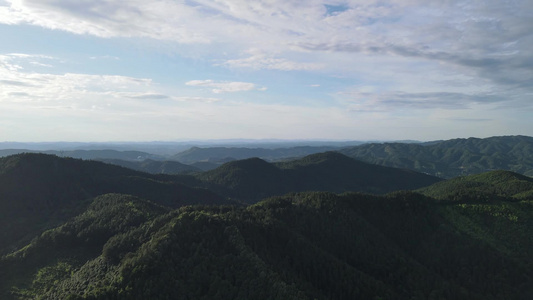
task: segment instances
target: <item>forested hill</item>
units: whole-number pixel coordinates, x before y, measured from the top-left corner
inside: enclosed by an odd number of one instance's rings
[[[0,149],[0,157],[24,153],[38,153],[54,155],[61,157],[68,157],[88,160],[91,159],[117,159],[131,161],[141,161],[147,159],[152,159],[163,160],[165,157],[145,152],[137,151],[133,151],[103,150],[39,150],[17,149]]]
[[[171,157],[170,159],[179,161],[183,163],[190,164],[202,161],[221,161],[230,158],[233,160],[239,160],[256,157],[259,157],[265,160],[275,160],[305,156],[311,154],[329,151],[337,149],[339,147],[329,146],[297,146],[299,147],[279,148],[274,149],[264,148],[229,147],[209,147],[205,148],[197,147],[193,147],[188,150],[179,153]]]
[[[426,195],[437,199],[461,202],[467,200],[471,201],[488,203],[500,199],[516,200],[533,199],[533,178],[522,175],[514,172],[498,170],[479,174],[459,177],[440,182],[417,190]]]
[[[60,158],[55,156],[42,154],[20,154],[12,156],[0,158],[0,229],[0,254],[7,251],[6,247],[18,241],[23,242],[32,238],[37,231],[63,222],[87,206],[90,199],[99,195],[107,193],[122,193],[135,195],[166,206],[176,208],[183,205],[192,204],[219,204],[228,203],[227,200],[207,190],[189,187],[177,182],[171,177],[156,176],[94,161],[86,161],[69,158]]]
[[[440,181],[437,178],[415,172],[372,165],[354,160],[338,153],[328,152],[306,157],[302,159],[284,163],[272,164],[259,159],[250,159],[231,162],[211,171],[194,176],[176,176],[154,175],[100,162],[29,153],[0,158],[0,229],[0,254],[10,251],[12,247],[28,241],[39,230],[60,224],[87,206],[89,200],[99,195],[110,193],[130,194],[170,208],[174,208],[191,204],[219,204],[239,202],[254,203],[265,197],[300,191],[324,191],[339,192],[354,191],[374,193],[383,193],[403,189],[415,189]],[[164,166],[157,162],[153,162],[159,167]]]
[[[531,200],[513,201],[496,201],[490,204],[444,203],[409,191],[383,196],[357,194],[299,193],[269,199],[248,207],[215,206],[207,207],[183,207],[177,210],[169,210],[136,197],[113,194],[99,196],[80,214],[57,228],[44,232],[25,247],[0,259],[0,299],[92,299],[355,299],[466,299],[470,300],[501,299],[529,300],[533,298],[531,244],[533,212]]]
[[[135,170],[153,174],[186,174],[198,172],[201,172],[202,170],[193,166],[180,163],[176,161],[170,161],[166,160],[164,161],[147,159],[140,161],[131,161],[120,159],[96,159],[109,164],[117,165]]]
[[[327,152],[288,162],[274,164],[255,158],[231,162],[197,177],[153,175],[95,161],[86,161],[39,154],[22,154],[0,158],[0,299],[86,299],[95,300],[118,299],[442,299],[533,299],[533,255],[533,183],[531,178],[507,171],[497,171],[442,181],[438,178],[414,172],[363,163],[335,152]],[[390,190],[422,188],[415,192],[402,191],[384,195],[354,193],[294,192],[299,190],[361,191],[385,193]],[[217,194],[255,202],[248,206],[237,205]],[[293,192],[256,202],[254,196]],[[193,187],[211,187],[215,191]]]
[[[253,158],[226,163],[216,169],[195,175],[212,189],[220,193],[249,203],[253,203],[262,198],[291,192],[306,191],[320,191],[341,192],[354,191],[381,194],[399,190],[408,190],[428,186],[442,179],[412,171],[374,165],[355,160],[336,152],[324,152],[326,153],[313,154],[300,159],[281,163],[269,163],[258,158]]]
[[[346,148],[339,151],[347,156],[374,164],[400,168],[405,168],[445,178],[450,178],[462,175],[476,174],[492,170],[508,170],[527,175],[533,176],[533,137],[523,136],[500,136],[502,137],[456,139],[419,144],[393,143],[376,143]]]

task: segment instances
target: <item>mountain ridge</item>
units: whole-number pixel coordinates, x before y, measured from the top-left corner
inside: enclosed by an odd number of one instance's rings
[[[317,193],[303,192],[267,199],[247,207],[204,206],[184,207],[170,211],[141,208],[149,204],[140,199],[115,194],[105,195],[93,201],[91,207],[63,225],[44,233],[20,252],[0,259],[0,295],[9,300],[16,297],[46,299],[127,299],[180,298],[203,299],[406,299],[528,299],[533,293],[530,283],[532,257],[517,255],[508,249],[521,244],[520,239],[504,238],[502,230],[489,226],[496,221],[519,237],[525,234],[523,224],[456,204],[443,205],[431,198],[412,192],[399,192],[384,196],[349,193],[341,195],[323,192]],[[481,204],[478,208],[489,208],[495,205],[510,205],[522,221],[532,214],[525,201],[488,204]],[[468,231],[467,221],[485,231],[483,236]],[[61,249],[78,249],[76,254]],[[479,217],[491,217],[486,221],[479,221]],[[119,218],[111,218],[114,213],[121,213]],[[24,266],[24,270],[14,271]]]
[[[195,203],[199,204],[230,203],[226,199],[208,190],[184,185],[174,178],[153,175],[95,161],[91,161],[69,158],[60,158],[54,155],[26,153],[0,158],[0,227],[5,229],[0,232],[0,253],[6,252],[5,246],[19,240],[24,241],[37,230],[62,222],[87,205],[88,200],[99,195],[112,192],[132,194],[170,207],[177,207],[183,205]]]
[[[407,170],[403,170],[380,166],[376,166],[363,162],[358,161],[336,152],[326,152],[324,153],[314,154],[288,162],[270,163],[258,158],[253,158],[227,163],[213,170],[198,174],[196,177],[218,192],[241,200],[250,203],[261,198],[284,194],[289,192],[308,191],[323,191],[338,192],[355,191],[377,193],[384,193],[402,189],[414,189],[437,182],[439,178]]]
[[[533,137],[525,136],[499,136],[501,137],[456,139],[416,144],[388,143],[376,143],[340,149],[339,152],[351,157],[375,164],[400,168],[405,168],[445,178],[451,178],[456,176],[473,174],[498,169],[508,170],[531,176],[533,175]]]

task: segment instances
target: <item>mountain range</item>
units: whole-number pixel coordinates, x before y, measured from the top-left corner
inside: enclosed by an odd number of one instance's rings
[[[450,178],[462,175],[476,174],[492,170],[508,170],[526,175],[533,176],[533,137],[523,136],[504,136],[500,137],[457,139],[424,143],[376,143],[346,148],[338,151],[348,156],[374,164],[400,168],[406,168],[444,178]]]
[[[229,161],[210,171],[193,170],[187,175],[153,174],[132,170],[141,160],[125,168],[122,161],[99,161],[68,158],[45,154],[27,153],[0,157],[0,299],[390,299],[533,299],[533,178],[508,170],[496,170],[444,180],[427,174],[360,161],[339,152],[330,151],[277,162],[256,158]],[[483,154],[505,151],[527,162],[529,140],[511,136],[504,147],[489,146]],[[486,140],[455,140],[455,146],[448,145],[451,157],[480,150]],[[147,160],[145,168],[159,174],[184,165]],[[441,142],[415,146],[433,147]]]
[[[32,149],[14,148],[0,149],[0,157],[14,154],[36,152],[83,159],[101,160],[149,173],[180,174],[214,169],[227,162],[256,157],[269,162],[287,161],[313,154],[329,151],[336,151],[358,160],[373,164],[412,170],[443,178],[452,178],[457,176],[475,174],[493,170],[508,170],[533,177],[533,137],[523,136],[498,136],[500,137],[459,139],[425,142],[376,142],[372,143],[350,142],[313,143],[291,146],[295,143],[270,143],[242,144],[238,147],[216,145],[205,142],[202,147],[194,146],[182,151],[185,144],[159,143],[131,144],[132,149],[146,149],[146,152],[135,150],[126,150],[127,145],[74,144],[78,147],[83,146],[87,149],[71,149],[74,145],[67,149],[45,150],[37,150],[37,146],[32,144],[0,143],[0,146],[27,146]],[[46,144],[39,147],[61,146],[62,144]],[[115,148],[113,149],[94,149],[99,146]],[[189,166],[179,166],[176,161]]]
[[[172,209],[132,196],[116,194],[105,194],[97,197],[74,217],[54,228],[43,232],[26,245],[0,259],[0,288],[2,299],[530,299],[533,294],[531,283],[532,270],[533,198],[502,197],[487,203],[478,203],[477,199],[440,200],[413,192],[398,192],[383,196],[354,193],[336,194],[324,192],[304,192],[271,198],[247,207],[225,206],[188,206]],[[503,174],[490,175],[496,185],[506,178]]]
[[[309,191],[327,191],[339,193],[353,191],[381,194],[398,190],[407,190],[419,188],[440,181],[440,178],[407,170],[374,165],[358,161],[336,152],[325,152],[286,162],[270,163],[258,158],[252,158],[227,163],[213,170],[197,174],[196,178],[207,184],[204,186],[218,192],[223,195],[249,203],[253,203],[263,198],[292,192]]]
[[[0,159],[0,229],[0,253],[5,253],[10,247],[26,242],[32,238],[38,230],[62,223],[87,206],[93,197],[107,193],[120,193],[134,195],[168,207],[178,207],[189,204],[219,204],[230,203],[224,198],[210,191],[181,184],[172,178],[166,178],[162,176],[153,175],[95,161],[88,161],[42,154],[19,154]]]

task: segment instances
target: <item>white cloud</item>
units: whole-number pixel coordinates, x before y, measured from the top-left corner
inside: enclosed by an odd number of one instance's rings
[[[193,80],[186,82],[186,85],[191,86],[205,87],[212,88],[211,90],[213,93],[217,93],[236,92],[257,90],[258,91],[264,91],[268,88],[264,87],[258,87],[255,83],[241,82],[215,81],[211,80]]]
[[[533,72],[529,67],[533,60],[529,50],[533,45],[531,36],[533,3],[529,1],[505,1],[493,0],[472,2],[452,1],[393,0],[385,1],[341,1],[319,0],[301,1],[271,0],[267,1],[223,0],[198,0],[193,2],[157,0],[152,1],[134,0],[126,1],[8,0],[9,5],[0,6],[0,22],[7,24],[30,24],[80,34],[89,34],[101,37],[142,37],[182,44],[210,44],[209,48],[203,48],[222,65],[233,67],[280,70],[302,70],[311,71],[325,68],[334,71],[345,66],[340,62],[331,65],[329,57],[338,52],[348,52],[359,60],[374,56],[406,58],[414,62],[429,60],[459,66],[458,73],[474,71],[481,77],[491,80],[498,84],[525,84],[533,79]],[[251,49],[261,49],[261,52],[250,53]],[[359,74],[356,66],[351,73]],[[493,72],[497,67],[501,72]]]
[[[31,110],[44,108],[55,109],[71,109],[85,111],[101,110],[113,113],[134,112],[158,103],[167,105],[167,101],[175,102],[200,101],[201,98],[178,96],[158,91],[158,85],[153,83],[152,79],[113,75],[97,75],[74,73],[55,74],[27,71],[12,62],[23,64],[35,60],[36,55],[15,54],[9,55],[0,55],[0,101],[5,111],[9,107],[13,109],[20,109],[24,107]],[[219,99],[209,98],[203,98],[204,102],[213,102]],[[154,109],[158,106],[153,106],[149,109]]]
[[[228,60],[221,64],[230,67],[242,68],[263,69],[280,70],[284,71],[307,70],[316,70],[325,68],[324,64],[305,62],[298,62],[282,58],[278,58],[262,53],[257,49],[253,49],[245,52],[252,54],[248,57],[244,58]]]
[[[168,45],[179,54],[187,53],[201,60],[232,69],[234,75],[242,71],[273,70],[262,74],[274,75],[276,71],[297,71],[314,74],[311,80],[328,79],[316,83],[333,94],[335,89],[346,92],[334,96],[336,101],[356,112],[376,114],[398,111],[408,114],[410,110],[422,110],[428,115],[438,115],[432,112],[443,110],[459,114],[497,106],[521,108],[514,112],[531,111],[533,88],[533,35],[533,2],[524,0],[512,1],[489,0],[479,1],[371,0],[367,1],[223,0],[170,1],[164,0],[140,1],[10,0],[0,2],[0,23],[31,25],[78,34],[86,34],[104,38],[143,38],[139,45]],[[110,109],[117,106],[127,111],[124,102],[134,105],[175,102],[185,105],[210,105],[220,99],[193,95],[175,95],[146,79],[125,76],[87,75],[73,71],[62,75],[30,72],[29,65],[45,67],[54,65],[54,59],[20,54],[0,55],[0,102],[14,101],[61,107],[80,107]],[[217,94],[267,89],[254,83],[237,81],[194,80],[186,83]],[[464,119],[483,119],[479,113],[474,116],[459,116]],[[216,105],[227,104],[229,94]],[[365,87],[360,94],[353,91]],[[335,88],[328,84],[335,81]]]
[[[66,31],[78,34],[88,34],[106,38],[115,37],[145,37],[163,40],[171,40],[183,43],[202,43],[209,42],[208,38],[194,29],[194,24],[200,24],[199,14],[194,7],[177,2],[161,1],[144,1],[136,0],[119,2],[110,0],[94,1],[46,0],[9,0],[10,6],[0,7],[0,22],[7,24],[19,24],[24,23],[41,26],[46,28]]]
[[[171,98],[177,101],[194,102],[199,102],[212,103],[221,101],[222,100],[218,98],[208,97],[194,97],[188,96],[190,97],[175,97]]]
[[[468,94],[464,93],[444,92],[427,92],[411,93],[398,91],[392,92],[388,91],[384,92],[364,92],[351,92],[344,95],[348,101],[348,106],[351,111],[358,112],[391,112],[396,113],[400,111],[404,111],[411,112],[423,110],[436,110],[440,109],[451,110],[469,110],[473,107],[485,106],[485,109],[492,107],[496,104],[504,102],[508,100],[505,96],[488,93]]]
[[[120,58],[115,56],[107,55],[103,56],[93,56],[89,57],[89,59],[94,60],[120,60]]]

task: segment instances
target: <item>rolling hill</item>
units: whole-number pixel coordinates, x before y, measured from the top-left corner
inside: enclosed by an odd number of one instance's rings
[[[176,160],[187,164],[191,164],[196,162],[221,161],[230,158],[233,160],[240,160],[250,158],[258,157],[264,160],[270,161],[304,156],[316,153],[324,152],[338,149],[338,147],[330,146],[297,146],[299,147],[277,148],[273,149],[265,148],[228,147],[193,147],[170,157],[171,160]]]
[[[134,195],[170,207],[177,207],[189,204],[217,204],[228,203],[225,199],[207,190],[187,186],[178,182],[177,178],[152,175],[100,162],[58,157],[53,155],[37,154],[20,154],[12,156],[0,158],[0,229],[0,253],[5,253],[9,245],[18,244],[29,241],[39,230],[59,224],[85,208],[90,200],[99,195],[109,193],[121,193]]]
[[[335,152],[325,152],[286,162],[270,163],[256,157],[229,162],[214,170],[189,176],[154,175],[96,161],[87,161],[42,154],[21,154],[0,158],[0,299],[273,299],[532,299],[533,252],[533,179],[513,172],[495,171],[445,180],[412,171],[368,164]],[[222,196],[254,204],[243,206]],[[261,197],[276,196],[259,201]]]
[[[475,210],[458,203],[442,203],[412,191],[380,196],[359,194],[299,193],[268,199],[248,207],[214,206],[183,207],[176,210],[169,210],[136,197],[113,194],[99,196],[80,214],[61,225],[45,232],[17,251],[0,259],[0,298],[5,299],[211,299],[496,299],[532,299],[532,260],[522,240],[532,230],[526,226],[533,218],[531,201],[498,202],[509,206],[516,220],[506,215],[488,214],[493,204],[479,204],[482,209]],[[497,221],[501,226],[495,227],[488,221]],[[502,235],[501,228],[507,228],[507,235]],[[474,223],[476,231],[467,226]],[[486,222],[478,221],[485,218],[492,218]]]
[[[146,159],[159,160],[163,160],[162,156],[157,155],[145,152],[128,150],[124,151],[112,150],[108,149],[102,150],[39,150],[17,149],[0,149],[0,157],[24,153],[40,153],[54,155],[61,157],[67,157],[87,160],[106,159],[117,159],[129,161],[142,161]]]
[[[508,170],[526,175],[533,176],[533,137],[523,136],[501,136],[501,137],[457,139],[416,144],[396,143],[375,143],[341,149],[340,152],[350,157],[374,164],[400,168],[405,168],[445,178],[450,178],[463,175],[475,174],[493,170]]]
[[[420,189],[418,191],[428,196],[443,200],[458,201],[462,201],[462,199],[477,199],[476,201],[490,202],[495,199],[504,198],[510,200],[521,200],[526,199],[533,200],[533,178],[512,172],[499,170],[500,171],[492,171],[479,174],[459,177],[440,182]]]
[[[398,190],[414,189],[432,184],[440,180],[439,178],[411,171],[373,165],[352,159],[339,153],[331,152],[310,155],[293,161],[278,163],[269,163],[258,158],[253,158],[227,163],[213,170],[195,175],[198,179],[206,183],[206,187],[214,190],[221,194],[247,202],[252,203],[262,198],[291,192],[306,191],[323,191],[338,192],[355,191],[381,194]]]
[[[118,159],[96,159],[108,164],[112,164],[139,171],[154,174],[167,174],[171,175],[182,174],[187,174],[197,172],[201,172],[202,170],[198,168],[193,166],[180,163],[176,161],[170,161],[166,160],[164,161],[147,159],[140,161],[130,161]]]

